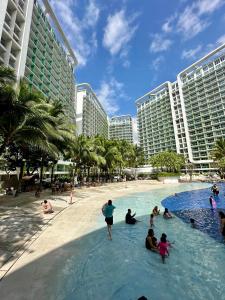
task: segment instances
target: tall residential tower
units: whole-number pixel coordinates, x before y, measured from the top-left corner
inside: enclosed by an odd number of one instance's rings
[[[82,134],[86,136],[94,136],[99,135],[108,138],[108,118],[106,113],[100,102],[91,87],[88,83],[83,83],[76,86],[77,90],[76,109],[76,117],[77,133],[78,135]]]
[[[172,150],[184,154],[189,161],[195,165],[195,168],[203,170],[213,168],[211,153],[213,147],[219,138],[225,138],[225,45],[222,45],[205,56],[178,74],[177,81],[173,83],[167,82],[161,85],[136,101],[137,109],[137,116],[140,146],[143,147],[146,157],[164,150]]]
[[[110,139],[126,140],[127,141],[131,143],[133,143],[133,128],[132,119],[130,115],[123,115],[121,116],[115,116],[110,119],[109,124],[109,135]]]
[[[38,1],[30,0],[6,0],[1,1],[0,12],[0,63],[6,66],[14,69],[17,79],[24,76],[31,88],[34,88],[42,92],[45,96],[62,102],[68,115],[75,121],[75,98],[74,77],[73,72],[77,62],[76,58],[68,41],[54,13],[47,0],[40,1],[45,10],[43,10]]]

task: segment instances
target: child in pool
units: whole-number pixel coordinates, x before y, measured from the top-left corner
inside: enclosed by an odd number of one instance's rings
[[[154,215],[152,213],[150,216],[150,227],[154,227]]]
[[[170,255],[169,254],[168,248],[170,245],[170,244],[168,241],[167,243],[166,234],[162,234],[160,241],[158,245],[159,251],[159,253],[161,256],[163,264],[165,263],[165,257]]]

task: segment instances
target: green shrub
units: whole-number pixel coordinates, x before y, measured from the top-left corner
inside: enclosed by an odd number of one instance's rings
[[[175,177],[180,176],[180,173],[168,172],[161,172],[156,175],[159,177]]]

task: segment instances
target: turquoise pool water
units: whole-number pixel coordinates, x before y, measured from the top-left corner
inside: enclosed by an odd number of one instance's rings
[[[170,220],[165,220],[160,216],[155,219],[155,236],[160,239],[162,232],[166,233],[170,241],[176,241],[170,252],[170,256],[163,266],[160,256],[145,249],[144,241],[149,227],[149,214],[154,206],[158,205],[162,209],[161,201],[171,195],[197,188],[208,189],[209,185],[203,184],[184,184],[162,189],[157,189],[147,193],[138,193],[116,199],[113,201],[116,208],[114,216],[113,237],[112,241],[107,240],[105,224],[103,216],[99,215],[96,221],[96,226],[91,233],[74,242],[69,246],[74,250],[74,255],[70,257],[60,265],[56,267],[56,273],[51,275],[55,287],[54,294],[49,295],[49,299],[84,300],[98,300],[102,299],[109,300],[134,300],[143,295],[152,300],[196,300],[204,299],[211,300],[225,300],[225,270],[224,266],[225,250],[225,245],[211,237],[207,232],[191,228],[189,223],[186,223],[182,217],[177,216]],[[137,213],[136,218],[143,221],[133,226],[125,224],[124,217],[128,207]],[[202,189],[195,193],[201,195]]]

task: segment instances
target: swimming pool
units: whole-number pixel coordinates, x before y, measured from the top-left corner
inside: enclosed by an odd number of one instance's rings
[[[169,195],[198,188],[208,188],[207,184],[191,184],[187,185],[177,185],[162,189],[157,189],[147,193],[139,193],[119,198],[114,201],[116,208],[114,216],[113,241],[107,240],[104,220],[101,215],[96,221],[96,226],[91,233],[74,242],[70,246],[75,254],[56,267],[56,271],[48,280],[54,283],[54,294],[48,295],[48,299],[85,300],[99,299],[114,300],[135,300],[142,295],[152,300],[170,300],[175,299],[192,300],[196,299],[219,300],[225,299],[225,286],[224,282],[225,274],[224,262],[225,252],[224,244],[218,242],[207,233],[194,229],[179,216],[169,220],[165,220],[160,216],[155,219],[155,234],[158,239],[162,232],[166,232],[169,240],[176,241],[164,266],[161,262],[160,256],[145,249],[144,243],[149,224],[149,213],[156,204],[162,208],[161,201]],[[125,224],[124,217],[128,207],[137,213],[136,218],[143,221],[133,226]],[[168,199],[173,202],[172,198],[166,198],[162,203],[168,205]],[[202,195],[203,189],[193,193],[197,195]],[[182,192],[178,197],[177,204],[182,198]],[[173,209],[175,213],[180,210]]]

